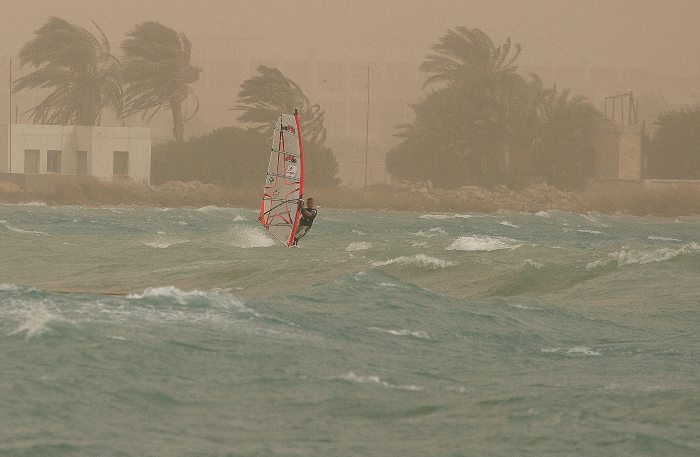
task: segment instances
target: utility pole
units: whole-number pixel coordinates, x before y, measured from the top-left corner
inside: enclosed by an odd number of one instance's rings
[[[8,173],[12,173],[12,60],[10,57],[9,62],[9,106],[8,115],[9,127],[8,132],[9,136],[8,141]]]
[[[367,67],[367,101],[366,124],[366,134],[365,157],[365,167],[364,184],[364,188],[368,187],[367,186],[368,162],[368,141],[369,119],[369,114],[370,92],[369,93],[370,85],[370,81],[369,64]]]

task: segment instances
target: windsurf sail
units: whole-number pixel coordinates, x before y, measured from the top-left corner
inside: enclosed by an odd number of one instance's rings
[[[304,182],[304,161],[301,130],[298,114],[296,109],[294,115],[282,114],[279,118],[273,132],[272,144],[262,200],[259,220],[274,238],[287,246],[292,246],[298,226],[300,215],[300,202],[303,196]]]

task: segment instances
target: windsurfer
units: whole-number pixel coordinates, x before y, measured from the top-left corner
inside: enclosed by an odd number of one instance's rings
[[[310,229],[317,214],[317,210],[315,207],[313,198],[308,198],[306,202],[306,206],[304,206],[304,201],[300,200],[299,204],[300,206],[301,218],[298,225],[297,232],[295,236],[293,245],[297,245],[300,238],[302,238]]]

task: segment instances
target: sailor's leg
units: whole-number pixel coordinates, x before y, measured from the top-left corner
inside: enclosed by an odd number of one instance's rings
[[[295,246],[298,243],[299,239],[303,237],[307,233],[310,228],[311,227],[305,226],[300,226],[297,228],[297,232],[295,236],[294,242]]]

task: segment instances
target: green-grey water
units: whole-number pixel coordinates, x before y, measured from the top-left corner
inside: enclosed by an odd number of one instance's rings
[[[569,455],[700,456],[700,217],[661,218],[562,213],[433,214],[335,211],[323,208],[300,250],[276,246],[258,225],[255,211],[209,207],[196,209],[54,207],[31,205],[0,205],[0,456],[522,456]]]

